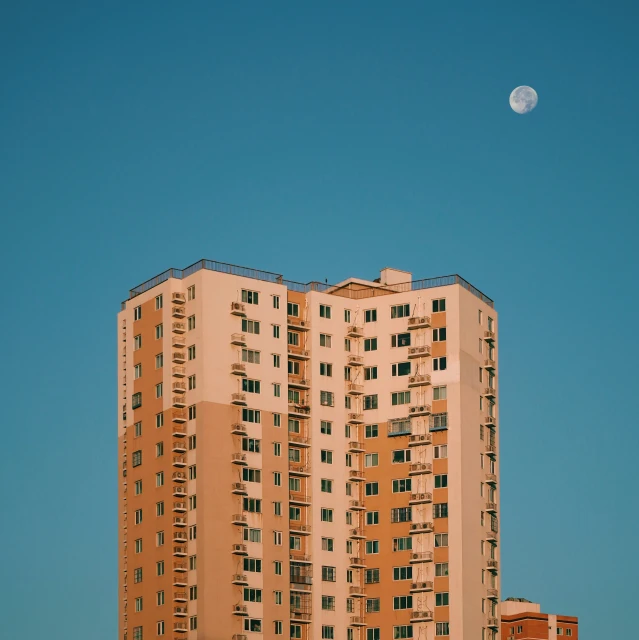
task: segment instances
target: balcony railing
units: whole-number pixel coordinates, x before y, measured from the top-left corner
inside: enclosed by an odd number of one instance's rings
[[[347,357],[347,364],[350,366],[363,366],[364,360],[363,356],[360,355],[350,354]]]
[[[236,483],[232,483],[231,488],[232,493],[238,495],[243,495],[241,496],[247,495],[247,486],[245,483],[241,482],[234,482]]]
[[[231,399],[231,403],[237,405],[243,406],[247,404],[246,399],[246,395],[245,393],[241,393],[237,392],[239,393],[232,393]]]
[[[362,413],[349,413],[348,416],[347,422],[350,424],[363,424],[364,422],[364,417]]]
[[[412,433],[411,423],[410,419],[403,419],[399,420],[392,420],[388,422],[388,430],[387,434],[389,437],[409,435]]]
[[[306,320],[302,320],[298,318],[292,316],[288,316],[287,321],[288,328],[291,329],[303,331],[308,331],[310,328],[310,321]]]
[[[352,396],[361,395],[364,393],[364,385],[355,383],[351,383],[347,384],[347,394]]]
[[[310,382],[311,382],[309,378],[297,378],[294,376],[288,376],[288,385],[291,387],[306,390],[310,388]]]
[[[493,572],[497,572],[498,568],[498,561],[494,559],[488,559],[487,562],[487,569]]]
[[[242,453],[233,453],[231,456],[231,462],[234,464],[241,466],[246,466],[247,464],[247,459],[246,454]]]
[[[186,314],[185,309],[184,307],[180,306],[173,306],[172,309],[172,316],[176,318],[184,318]]]
[[[186,362],[186,357],[184,352],[173,352],[172,357],[172,361],[177,364],[181,364],[185,362]]]
[[[243,363],[233,363],[231,366],[231,373],[234,375],[242,376],[246,376],[246,365]]]
[[[430,316],[421,316],[419,317],[410,317],[408,320],[408,328],[409,330],[413,329],[426,328],[430,327]]]
[[[172,324],[172,329],[173,333],[178,334],[184,334],[186,331],[186,325],[182,322],[175,322],[173,323]]]
[[[414,446],[427,445],[432,444],[432,438],[430,434],[415,434],[409,436],[409,446]]]
[[[364,481],[365,479],[365,475],[363,471],[359,470],[352,470],[352,468],[349,472],[349,479],[352,481]]]
[[[431,384],[431,376],[428,374],[420,374],[409,377],[408,386],[409,388],[414,387],[427,386]]]
[[[241,333],[233,333],[231,336],[231,344],[244,347],[247,343],[245,334]]]
[[[408,348],[408,355],[409,359],[416,358],[427,357],[431,355],[431,351],[430,346],[426,345],[420,346],[414,346]]]

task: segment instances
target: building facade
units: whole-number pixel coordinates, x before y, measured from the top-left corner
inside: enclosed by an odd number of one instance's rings
[[[501,628],[503,640],[560,640],[565,637],[578,640],[578,617],[542,613],[540,604],[517,598],[510,598],[501,603]]]
[[[413,281],[410,273],[385,268],[376,282],[352,278],[337,285],[292,283],[277,275],[204,260],[185,270],[171,270],[132,290],[118,317],[120,639],[141,640],[164,636],[202,640],[271,638],[357,640],[446,637],[490,640],[498,636],[499,571],[498,322],[492,301],[458,276]]]

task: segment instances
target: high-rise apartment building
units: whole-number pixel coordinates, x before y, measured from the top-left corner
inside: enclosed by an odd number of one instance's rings
[[[578,640],[578,617],[542,613],[540,605],[521,598],[509,598],[501,603],[501,622],[502,640],[563,640],[564,637]]]
[[[132,290],[118,317],[120,568],[120,639],[139,640],[168,636],[172,639],[219,640],[287,639],[384,640],[403,638],[495,639],[499,625],[497,317],[491,300],[458,276],[413,281],[410,273],[385,268],[375,282],[351,278],[337,285],[292,283],[275,274],[202,260],[186,270],[170,270]]]

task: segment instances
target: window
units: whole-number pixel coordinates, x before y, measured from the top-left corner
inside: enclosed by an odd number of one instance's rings
[[[446,503],[433,504],[433,518],[448,518],[448,504]]]
[[[299,317],[299,305],[295,303],[288,302],[287,305],[287,315],[295,317]]]
[[[281,443],[277,442],[274,442],[273,444],[274,452],[274,456],[279,457],[281,456]]]
[[[159,517],[164,515],[164,503],[165,502],[161,501],[156,503],[156,516]]]
[[[278,546],[282,546],[283,542],[283,535],[281,531],[273,531],[273,541],[274,545]]]
[[[412,519],[412,511],[411,507],[402,507],[400,508],[395,508],[391,509],[391,523],[395,523],[410,522]]]
[[[449,575],[448,570],[448,564],[447,562],[445,563],[436,563],[435,566],[435,576],[438,577],[442,577],[447,576]]]
[[[135,553],[137,554],[142,552],[142,540],[141,538],[135,540]]]
[[[142,434],[142,422],[136,422],[134,425],[134,437],[140,437]]]
[[[157,576],[161,576],[164,575],[165,571],[165,566],[164,561],[157,561],[156,564],[156,572]]]
[[[432,363],[433,361],[433,371],[442,371],[447,369],[447,358],[444,356],[445,357],[433,358]]]
[[[332,377],[332,364],[320,362],[320,375],[330,377]]]
[[[163,367],[163,353],[161,353],[156,355],[155,360],[155,369],[159,369]]]
[[[322,550],[326,551],[333,552],[334,548],[334,539],[332,538],[322,537],[321,543],[322,547]]]
[[[320,346],[323,347],[331,348],[332,344],[332,336],[327,334],[320,334]]]
[[[435,598],[435,606],[449,606],[449,593],[447,592],[443,592],[441,593],[436,593]]]
[[[377,349],[377,339],[376,337],[374,338],[366,338],[364,341],[364,350],[365,352],[378,350]]]
[[[410,362],[399,362],[401,363],[392,364],[392,376],[405,376],[410,375],[411,371],[411,366]]]
[[[351,409],[351,403],[352,405],[351,397],[349,396],[345,396],[345,408],[350,409]]]
[[[283,566],[281,561],[274,561],[274,571],[275,575],[282,575],[282,566]]]
[[[321,492],[332,493],[333,481],[329,479],[321,479]]]
[[[321,421],[320,428],[320,432],[323,434],[330,435],[332,432],[332,423],[327,421]]]
[[[163,383],[159,383],[155,385],[155,397],[160,399],[163,395]]]
[[[136,409],[142,406],[142,394],[143,393],[139,392],[132,395],[132,409]]]
[[[242,420],[246,422],[255,423],[261,423],[261,412],[258,410],[243,408],[242,411]]]
[[[273,337],[277,339],[281,338],[280,337],[280,325],[274,325],[276,324],[272,325],[273,329]]]
[[[347,309],[345,309],[344,312],[344,320],[346,323],[350,323],[351,321],[351,310]]]
[[[156,473],[156,487],[160,487],[164,485],[164,472],[160,472]]]
[[[373,410],[378,408],[378,394],[368,395],[364,396],[364,410]]]
[[[242,331],[251,334],[260,334],[260,322],[258,321],[250,320],[246,318],[242,318]]]
[[[255,350],[247,349],[242,349],[242,361],[245,362],[257,364],[260,364],[260,352]]]
[[[375,554],[379,553],[379,540],[367,540],[365,546],[366,550],[366,554]]]
[[[380,573],[378,568],[374,569],[369,569],[365,570],[365,583],[370,584],[379,583],[380,579]]]
[[[400,610],[412,608],[412,596],[394,596],[393,599],[393,610]]]
[[[195,329],[196,324],[195,315],[194,315],[187,317],[187,328],[189,331]]]
[[[349,338],[345,338],[344,341],[344,347],[345,351],[350,351],[351,349],[351,341]]]
[[[245,467],[242,470],[242,478],[244,482],[248,482],[261,483],[261,470]]]
[[[437,299],[432,301],[432,312],[442,312],[446,310],[445,299]]]
[[[366,640],[380,640],[380,628],[367,628],[366,633]],[[369,602],[367,599],[366,610],[367,612],[372,611],[369,608]],[[379,599],[375,599],[377,600],[377,608],[373,611],[379,611]],[[373,606],[375,605],[370,605]]]
[[[376,424],[372,424],[370,425],[366,425],[365,428],[365,438],[374,438],[378,437],[378,425]]]
[[[259,394],[261,391],[261,384],[259,380],[255,380],[247,378],[242,378],[242,391],[250,393],[254,393]]]
[[[163,442],[159,442],[157,443],[156,444],[156,457],[162,457],[164,453],[164,451]]]
[[[447,445],[435,445],[433,448],[433,458],[436,459],[442,459],[447,458]]]
[[[321,511],[321,521],[328,522],[333,522],[333,509],[326,508],[322,508]]]
[[[322,629],[321,636],[323,640],[333,640],[334,638],[334,627],[332,626],[326,625],[322,625]]]
[[[138,306],[134,308],[134,321],[140,320],[142,316],[142,310],[141,306]]]
[[[189,510],[195,510],[197,507],[197,499],[195,494],[190,496],[189,497]]]
[[[136,467],[142,464],[142,452],[143,451],[139,450],[138,451],[134,451],[132,455],[132,467]]]
[[[494,320],[492,317],[488,317],[487,320],[487,324],[489,332],[490,331],[494,331]]]
[[[138,626],[133,628],[133,640],[142,640],[143,638],[143,628],[142,626]]]
[[[140,335],[138,335],[134,337],[134,350],[137,350],[141,348],[142,344],[142,336]]]
[[[256,305],[259,304],[259,296],[258,292],[249,290],[242,289],[241,293],[242,303],[252,304]]]
[[[365,484],[365,495],[368,496],[372,496],[379,495],[379,483],[377,482],[369,482]]]
[[[397,463],[405,463],[411,461],[411,453],[410,449],[402,449],[398,450],[393,450],[391,453],[391,462],[396,464]]]
[[[408,566],[394,567],[393,570],[393,580],[397,581],[402,580],[412,580],[413,575],[412,568],[413,570],[412,564]]]
[[[411,400],[411,395],[410,391],[404,391],[400,392],[395,392],[391,393],[391,404],[394,406],[406,404],[409,404]]]
[[[401,537],[393,539],[393,551],[399,551],[412,550],[412,539],[409,535],[409,537]]]
[[[447,412],[444,412],[431,415],[430,422],[430,430],[433,431],[439,430],[443,430],[448,428],[448,423],[447,419],[448,415]]]
[[[262,500],[258,499],[245,497],[243,500],[243,510],[248,511],[246,512],[261,513],[262,511]]]
[[[377,453],[372,453],[370,454],[366,454],[365,457],[365,467],[373,467],[378,466],[379,462],[379,454]]]
[[[142,364],[136,364],[134,367],[134,379],[137,379],[141,377],[142,373]]]
[[[142,492],[142,480],[140,479],[141,480],[136,480],[134,486],[135,495],[140,495]]]
[[[398,333],[400,334],[395,334],[391,336],[391,348],[411,346],[411,333]]]
[[[366,613],[372,613],[380,611],[380,598],[368,598],[366,601]],[[373,631],[373,632],[377,631],[378,632],[371,637],[379,638],[379,629],[369,629],[367,632],[367,639],[369,636],[368,631]]]
[[[450,635],[449,624],[449,622],[437,622],[436,625],[436,631],[435,635],[438,636],[446,636]]]
[[[435,475],[434,478],[434,488],[444,488],[448,487],[447,476],[447,474],[444,474],[440,475]]]
[[[364,321],[367,323],[372,322],[376,322],[377,320],[377,309],[368,309],[370,310],[365,310],[364,317]]]
[[[322,566],[322,581],[335,582],[336,580],[336,568],[329,566]]]
[[[333,392],[324,391],[320,391],[320,402],[322,406],[334,406],[334,396]]]
[[[280,308],[280,297],[276,295],[273,295],[272,298],[273,304],[273,308],[278,309]]]
[[[413,638],[413,630],[412,625],[402,625],[398,626],[393,626],[393,638],[395,639]]]
[[[155,339],[159,339],[163,338],[163,324],[160,324],[155,326]]]
[[[447,387],[445,386],[435,386],[437,387],[433,387],[433,400],[445,400],[447,397]]]
[[[189,480],[195,480],[197,475],[196,470],[196,465],[190,465],[188,469],[188,476]]]
[[[160,414],[156,414],[156,428],[160,428],[161,427],[164,425],[164,417],[163,413],[158,413]]]
[[[196,418],[197,408],[196,410],[196,405],[190,405],[188,408],[188,420],[192,420]]]
[[[365,367],[364,372],[364,379],[366,380],[370,380],[377,379],[378,375],[378,371],[377,366],[374,366],[370,367]]]
[[[261,633],[262,631],[262,623],[261,619],[244,618],[244,630],[252,632]]]
[[[156,594],[156,604],[157,606],[161,606],[165,604],[165,594],[163,590],[162,591],[158,591]]]
[[[412,480],[410,477],[405,479],[397,479],[392,481],[392,489],[393,493],[411,492]]]
[[[274,634],[277,635],[282,635],[283,633],[283,622],[281,621],[274,621]],[[281,596],[281,592],[277,592],[275,593],[280,593]]]
[[[397,305],[391,306],[391,319],[398,318],[408,317],[410,314],[410,304],[403,304],[401,305]]]
[[[138,568],[134,569],[134,583],[138,583],[142,582],[142,568]]]
[[[439,534],[435,534],[434,539],[434,545],[436,548],[439,547],[448,547],[448,534],[446,533],[441,533]]]
[[[245,602],[262,602],[262,590],[253,588],[244,588],[243,598]]]
[[[281,427],[281,414],[278,413],[274,413],[273,416],[273,426],[276,427]]]
[[[189,600],[193,601],[198,599],[197,598],[197,585],[194,585],[189,587]]]
[[[366,525],[368,526],[375,525],[379,524],[379,512],[377,511],[371,511],[366,513]]]
[[[333,611],[335,610],[335,597],[333,596],[324,596],[323,594],[322,599],[322,610],[326,610]]]
[[[433,336],[432,341],[435,342],[446,341],[446,328],[444,327],[442,328],[437,328],[433,329]]]
[[[322,463],[331,464],[333,463],[333,452],[328,450],[321,450],[321,461]]]
[[[156,546],[159,547],[164,545],[165,536],[164,535],[164,531],[160,531],[156,533]]]
[[[319,313],[320,317],[328,319],[332,318],[331,317],[331,307],[327,305],[320,304],[319,309]]]

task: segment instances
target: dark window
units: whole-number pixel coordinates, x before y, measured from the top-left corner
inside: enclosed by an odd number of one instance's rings
[[[143,451],[139,450],[132,453],[132,467],[136,467],[142,464],[142,452]]]
[[[446,310],[446,301],[447,300],[443,299],[432,300],[432,311],[435,312],[442,312]]]
[[[142,406],[142,394],[143,393],[139,392],[132,395],[132,409],[136,409]]]
[[[444,518],[448,517],[448,503],[442,503],[438,504],[433,504],[433,518]]]

